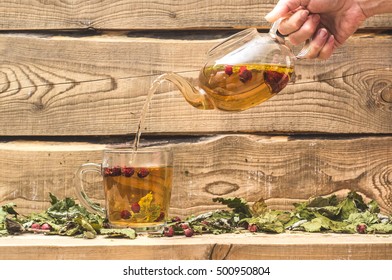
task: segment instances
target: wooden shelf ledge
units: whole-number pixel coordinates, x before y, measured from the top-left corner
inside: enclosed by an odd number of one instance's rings
[[[287,233],[275,235],[267,234],[252,234],[232,234],[195,236],[188,238],[181,236],[158,238],[150,238],[146,236],[138,236],[135,240],[121,239],[111,239],[100,237],[89,240],[70,237],[48,236],[33,234],[0,238],[0,259],[7,260],[23,260],[28,259],[41,260],[78,259],[89,260],[106,259],[121,260],[125,259],[130,260],[134,259],[145,260],[168,260],[172,259],[195,260],[221,259],[236,260],[243,259],[291,260],[299,259],[308,260],[342,259],[353,260],[360,259],[364,260],[385,259],[392,259],[392,235],[359,235],[300,233]]]

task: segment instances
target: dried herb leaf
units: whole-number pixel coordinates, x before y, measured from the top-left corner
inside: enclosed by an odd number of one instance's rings
[[[19,234],[25,231],[23,227],[20,223],[14,220],[12,220],[8,218],[6,218],[5,221],[6,228],[9,234]]]
[[[226,205],[231,209],[212,211],[196,216],[192,216],[183,221],[197,233],[209,233],[216,234],[240,232],[250,225],[249,229],[253,232],[256,226],[256,231],[272,233],[280,233],[286,230],[300,230],[310,232],[361,233],[369,233],[388,234],[392,233],[392,220],[390,216],[381,214],[378,204],[374,201],[365,204],[363,198],[358,193],[350,192],[345,198],[340,200],[334,195],[327,197],[317,197],[306,202],[293,204],[296,208],[290,211],[269,210],[263,199],[256,202],[250,207],[245,199],[239,198],[216,198],[212,200]],[[68,198],[61,200],[50,193],[51,205],[47,211],[20,218],[14,208],[15,204],[10,204],[0,207],[0,236],[11,234],[21,233],[30,228],[34,223],[50,225],[51,231],[45,231],[45,234],[93,238],[99,234],[116,237],[136,238],[136,232],[132,229],[103,229],[103,217],[89,213],[85,208],[75,203],[74,199]],[[140,218],[140,221],[154,221],[160,214],[160,208],[154,204],[152,193],[149,193],[139,201],[140,213],[134,213],[133,218]],[[173,227],[175,234],[184,234],[184,230],[181,226],[183,222],[174,221],[167,225]]]
[[[263,214],[267,211],[267,204],[266,204],[264,199],[260,199],[260,200],[255,202],[252,206],[251,210],[252,212],[252,216],[257,216]]]
[[[219,202],[222,204],[226,205],[233,210],[234,213],[243,214],[245,218],[246,217],[251,217],[252,215],[250,208],[246,200],[242,198],[233,197],[225,198],[219,197],[217,198],[213,198],[214,203],[215,202]]]
[[[307,205],[307,207],[320,207],[331,206],[335,206],[338,204],[338,200],[336,195],[331,195],[333,196],[325,197],[317,197],[311,200]]]
[[[374,224],[368,227],[367,228],[367,232],[370,233],[387,234],[388,234],[392,233],[392,224],[385,224],[381,223],[379,224]]]
[[[124,228],[126,229],[101,229],[101,233],[102,235],[106,235],[111,238],[118,237],[123,237],[131,239],[135,239],[136,237],[136,233],[134,229],[128,228]]]

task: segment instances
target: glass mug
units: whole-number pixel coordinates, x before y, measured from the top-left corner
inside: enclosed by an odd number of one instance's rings
[[[161,149],[141,150],[135,151],[131,149],[108,149],[103,152],[102,164],[92,163],[86,163],[81,165],[77,171],[77,175],[76,194],[81,204],[91,211],[96,213],[105,215],[111,227],[120,228],[128,227],[140,231],[158,231],[162,229],[166,222],[170,204],[173,176],[173,158],[171,150],[167,149]],[[105,209],[102,208],[88,197],[85,191],[85,174],[89,172],[95,172],[100,174],[103,179],[103,186],[105,197]]]

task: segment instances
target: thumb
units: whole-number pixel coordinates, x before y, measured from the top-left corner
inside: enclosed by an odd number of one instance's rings
[[[301,6],[300,3],[301,1],[284,0],[280,0],[274,8],[273,10],[268,13],[265,17],[265,19],[269,22],[274,22],[280,18],[285,16],[292,11],[296,10],[297,8]]]

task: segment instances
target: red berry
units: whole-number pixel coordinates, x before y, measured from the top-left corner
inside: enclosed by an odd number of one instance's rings
[[[137,174],[139,178],[143,178],[149,175],[149,170],[146,168],[140,168],[137,172]]]
[[[241,66],[239,70],[240,73],[246,70],[247,70],[247,66]]]
[[[289,81],[289,77],[287,74],[274,71],[265,71],[263,75],[265,83],[270,87],[272,93],[277,93],[279,92],[286,86]]]
[[[181,218],[177,216],[175,217],[173,217],[171,221],[177,223],[177,222],[181,222]]]
[[[122,170],[122,175],[124,175],[126,177],[131,177],[134,173],[135,172],[134,168],[130,167],[123,167]]]
[[[174,230],[172,226],[168,227],[165,227],[164,230],[164,234],[166,237],[170,237],[174,236]]]
[[[229,75],[229,76],[233,74],[233,67],[230,65],[226,65],[225,68],[225,74]]]
[[[120,176],[121,174],[121,168],[118,166],[112,168],[112,172],[111,176]]]
[[[205,230],[208,228],[208,227],[210,223],[206,221],[201,221],[202,226],[203,224],[202,229]]]
[[[367,227],[366,224],[358,224],[356,228],[357,232],[361,234],[365,234],[366,232]]]
[[[31,226],[32,229],[40,229],[40,224],[36,223],[33,223]]]
[[[129,219],[131,216],[131,214],[128,210],[124,209],[126,210],[122,210],[120,214],[120,215],[122,219]]]
[[[112,174],[112,169],[108,167],[105,167],[104,170],[104,176],[111,176]]]
[[[155,220],[155,222],[159,222],[163,220],[165,216],[165,213],[164,212],[160,212],[160,213],[159,217]]]
[[[140,211],[140,207],[139,203],[135,202],[136,203],[131,204],[131,210],[135,213],[139,213]]]
[[[51,228],[51,226],[49,224],[45,223],[41,225],[40,229],[43,230],[50,230]]]
[[[194,232],[193,229],[189,228],[188,228],[184,230],[184,233],[186,237],[190,237],[193,236]]]
[[[248,230],[251,232],[257,232],[258,230],[258,229],[257,225],[253,224],[252,224],[248,226]]]
[[[121,175],[121,168],[119,167],[115,167],[111,168],[109,167],[105,167],[103,172],[104,174],[104,176],[117,176]]]
[[[248,222],[244,222],[240,225],[245,229],[248,229],[249,225],[249,223]]]
[[[179,226],[181,226],[181,228],[185,230],[186,229],[190,228],[188,224],[187,223],[183,223]]]
[[[246,69],[246,66],[244,66],[240,67],[240,69],[239,78],[241,82],[245,83],[250,80],[252,79],[252,72],[250,70]]]

